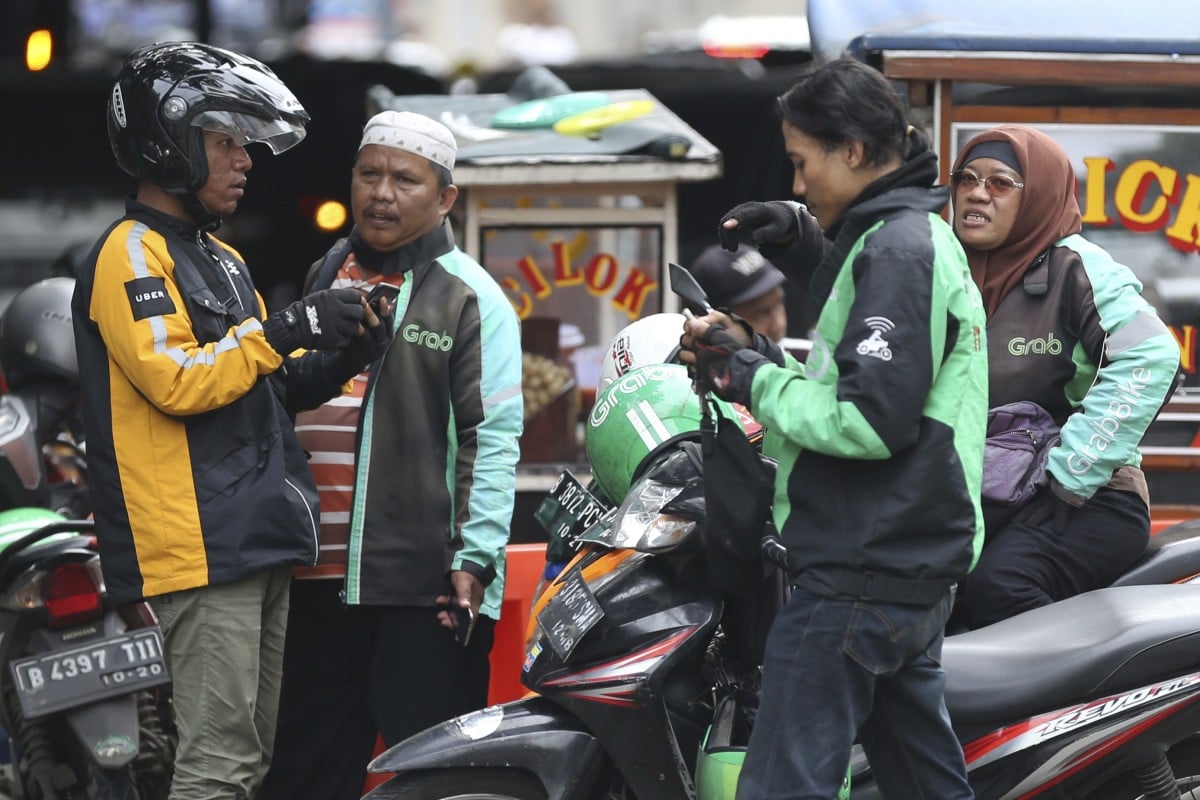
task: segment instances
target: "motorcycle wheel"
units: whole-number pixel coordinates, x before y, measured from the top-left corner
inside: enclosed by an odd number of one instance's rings
[[[1200,740],[1189,740],[1178,745],[1170,751],[1169,756],[1173,771],[1176,777],[1176,789],[1178,793],[1178,800],[1200,800]],[[1130,778],[1126,778],[1098,792],[1091,793],[1086,800],[1123,800],[1131,797],[1135,800],[1144,800],[1145,796],[1138,791],[1136,782]]]
[[[1178,778],[1176,782],[1176,789],[1179,793],[1178,800],[1200,800],[1200,776],[1190,776],[1183,778]],[[1140,795],[1136,800],[1143,800],[1144,795]]]
[[[139,794],[126,768],[112,770],[104,769],[89,761],[89,775],[95,800],[139,800]]]
[[[362,800],[463,800],[545,800],[548,796],[540,781],[532,775],[517,770],[481,768],[458,768],[397,775],[372,791]]]

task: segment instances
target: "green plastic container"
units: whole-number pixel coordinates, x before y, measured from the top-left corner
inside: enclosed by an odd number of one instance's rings
[[[745,758],[746,748],[740,741],[733,698],[725,698],[718,705],[714,715],[714,720],[706,733],[698,755],[695,781],[698,800],[734,800],[739,775]],[[848,763],[847,771],[841,788],[835,800],[849,800],[851,789],[851,768]]]

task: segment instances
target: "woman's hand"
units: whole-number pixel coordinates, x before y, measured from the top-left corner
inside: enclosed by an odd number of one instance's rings
[[[745,328],[728,315],[718,311],[713,311],[700,318],[691,318],[685,322],[679,357],[690,369],[694,376],[696,392],[713,392],[723,399],[730,399],[728,395],[731,389],[730,358],[735,353],[753,346],[752,338]]]
[[[701,317],[694,317],[689,313],[684,325],[684,331],[680,339],[680,347],[679,360],[691,367],[696,364],[696,355],[695,350],[696,340],[705,336],[711,326],[716,326],[721,328],[743,346],[752,346],[752,342],[747,335],[742,325],[738,324],[728,315],[722,312],[714,310]]]

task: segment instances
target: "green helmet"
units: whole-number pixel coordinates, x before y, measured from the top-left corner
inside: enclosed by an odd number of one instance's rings
[[[668,445],[683,438],[699,438],[701,409],[686,367],[679,364],[655,364],[634,369],[617,378],[599,393],[588,417],[585,447],[595,481],[611,502],[621,502],[643,465]],[[738,413],[726,402],[710,396],[711,401],[720,405],[725,416],[734,419],[745,430],[743,415]]]

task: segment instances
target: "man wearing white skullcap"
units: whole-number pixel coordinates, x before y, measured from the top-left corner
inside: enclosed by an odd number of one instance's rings
[[[425,157],[448,170],[453,170],[457,146],[452,134],[445,126],[425,116],[411,112],[384,111],[371,118],[365,127],[360,149],[366,145],[375,144],[402,149]]]
[[[275,756],[259,800],[302,797],[358,800],[378,731],[389,746],[426,727],[486,705],[490,674],[488,661],[504,586],[504,556],[515,495],[515,476],[523,421],[519,325],[514,310],[493,277],[455,245],[447,217],[459,192],[451,179],[457,148],[451,131],[431,118],[407,111],[383,111],[367,121],[351,176],[352,231],[309,270],[308,288],[395,286],[393,339],[385,355],[357,378],[352,392],[297,418],[297,428],[322,496],[320,557],[314,568],[297,570],[293,584]]]

